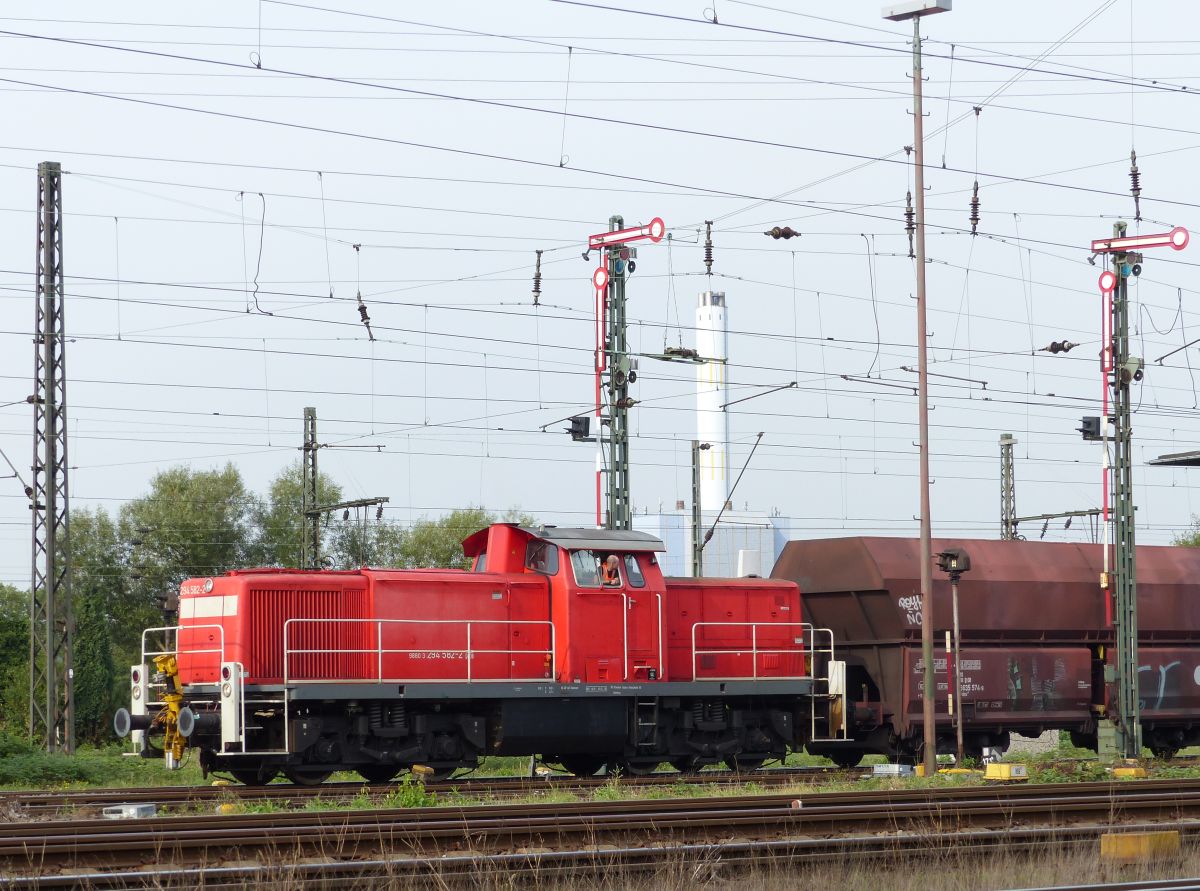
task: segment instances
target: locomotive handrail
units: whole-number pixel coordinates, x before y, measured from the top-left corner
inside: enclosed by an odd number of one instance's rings
[[[141,650],[142,656],[141,661],[143,665],[149,665],[155,656],[174,655],[178,661],[180,654],[178,644],[178,637],[181,630],[217,629],[219,633],[219,644],[215,647],[207,647],[196,649],[189,648],[182,654],[189,656],[208,654],[218,654],[218,663],[224,661],[224,629],[222,625],[215,624],[162,626],[143,629]],[[162,650],[147,650],[147,636],[154,633],[164,633],[168,635],[164,644],[169,648]],[[167,689],[169,681],[154,682],[152,673],[147,678],[147,688],[152,689]],[[174,633],[174,646],[170,637],[170,633]]]
[[[145,629],[142,634],[142,663],[146,665],[154,656],[173,655],[179,656],[178,637],[179,632],[183,630],[217,629],[219,633],[219,646],[197,649],[189,649],[185,651],[186,655],[194,655],[212,653],[220,654],[220,662],[224,662],[224,628],[220,623],[203,624],[164,626],[154,627]],[[175,633],[175,646],[168,649],[159,651],[153,650],[147,650],[147,635],[158,632]]]
[[[465,650],[442,650],[441,652],[463,653],[466,666],[466,677],[462,680],[468,683],[507,682],[518,681],[545,681],[549,676],[529,677],[473,678],[472,673],[472,659],[479,655],[503,655],[548,656],[552,667],[555,650],[555,631],[553,622],[542,620],[525,620],[371,619],[339,619],[335,621],[345,624],[367,624],[375,626],[376,646],[369,648],[348,647],[300,649],[289,647],[289,633],[293,624],[328,624],[331,619],[293,618],[285,621],[283,628],[283,680],[285,684],[302,682],[373,681],[379,683],[420,683],[447,679],[433,678],[385,678],[383,674],[384,655],[405,655],[431,652],[428,647],[409,649],[383,648],[383,626],[412,625],[465,626]],[[294,656],[313,655],[349,655],[354,654],[374,654],[376,658],[375,678],[309,678],[299,679],[291,677],[290,658]],[[529,625],[544,626],[549,629],[549,649],[478,649],[471,646],[471,630],[473,625]]]
[[[700,656],[731,655],[744,655],[748,652],[751,658],[751,674],[717,677],[705,677],[706,680],[755,680],[759,679],[758,664],[760,655],[784,655],[827,654],[831,661],[834,656],[834,641],[831,629],[817,628],[810,623],[798,622],[700,622],[692,624],[692,669],[694,678],[701,680],[699,662]],[[718,627],[751,628],[751,645],[748,651],[744,646],[698,649],[698,629],[703,628],[713,628]],[[760,626],[770,629],[802,628],[801,639],[793,639],[794,646],[787,648],[759,649],[758,644],[758,630]],[[771,680],[800,680],[813,678],[811,673],[796,675],[770,675]],[[828,636],[829,642],[828,647],[817,646],[817,635]]]

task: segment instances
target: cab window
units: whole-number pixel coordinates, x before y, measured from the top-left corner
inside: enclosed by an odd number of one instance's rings
[[[641,588],[645,587],[646,583],[635,555],[630,554],[625,556],[624,562],[626,578],[629,586],[635,588]]]
[[[535,572],[548,575],[556,575],[559,569],[559,548],[551,543],[542,541],[531,541],[527,547],[525,567]]]
[[[487,571],[487,555],[485,551],[476,557],[472,572],[481,573]]]
[[[594,552],[582,550],[571,551],[571,564],[576,583],[579,587],[600,587],[599,566],[599,559]]]

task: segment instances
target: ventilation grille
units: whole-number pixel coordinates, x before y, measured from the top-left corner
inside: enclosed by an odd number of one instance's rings
[[[253,589],[249,593],[248,634],[253,663],[246,666],[250,676],[260,681],[281,680],[284,674],[284,623],[290,619],[316,619],[325,621],[292,622],[288,631],[288,675],[291,680],[369,679],[375,676],[375,625],[368,622],[353,622],[340,620],[367,618],[367,590],[275,590]],[[297,654],[298,650],[322,651]]]

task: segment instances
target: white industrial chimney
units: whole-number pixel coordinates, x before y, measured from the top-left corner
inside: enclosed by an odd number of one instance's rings
[[[712,447],[700,452],[701,472],[701,509],[706,512],[718,512],[728,500],[728,431],[727,414],[721,406],[728,401],[726,378],[727,338],[725,296],[723,292],[706,291],[700,294],[696,315],[696,350],[703,363],[697,366],[697,440]]]

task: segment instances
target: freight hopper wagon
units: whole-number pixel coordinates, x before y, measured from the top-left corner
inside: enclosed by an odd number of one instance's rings
[[[665,548],[657,538],[638,532],[524,527],[498,523],[463,542],[473,570],[241,571],[182,584],[178,627],[146,630],[141,663],[131,668],[131,709],[118,712],[115,729],[145,755],[162,753],[170,766],[194,749],[204,771],[226,771],[245,783],[263,783],[281,773],[298,783],[319,783],[336,770],[354,770],[370,781],[383,782],[418,763],[443,776],[489,755],[538,755],[583,776],[608,766],[639,774],[667,761],[684,771],[720,761],[735,769],[753,769],[818,737],[845,736],[843,675],[829,633],[803,621],[795,583],[762,579],[664,579],[656,554]]]
[[[1108,702],[1104,671],[1115,663],[1113,623],[1098,582],[1104,569],[1099,545],[1013,541],[933,541],[933,553],[960,546],[970,554],[971,570],[959,583],[961,702],[966,753],[977,758],[985,747],[1007,748],[1012,732],[1031,737],[1053,729],[1069,731],[1075,745],[1096,749],[1098,729],[1115,703]],[[851,766],[869,751],[899,757],[916,755],[923,739],[919,540],[860,537],[788,543],[772,575],[799,583],[807,618],[833,631],[846,664],[851,741],[810,742],[808,750]],[[1143,743],[1157,756],[1168,757],[1184,746],[1200,744],[1200,550],[1180,547],[1138,547],[1136,559]],[[933,593],[938,751],[954,751],[954,730],[948,708],[949,671],[944,635],[952,626],[951,585],[935,567]]]

